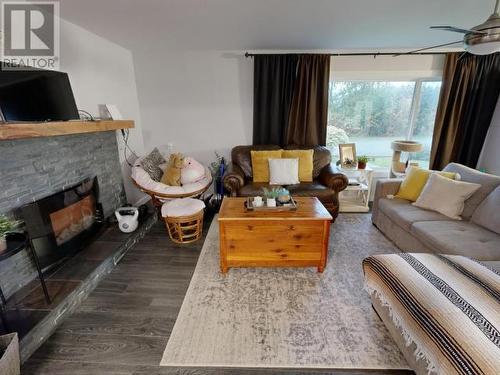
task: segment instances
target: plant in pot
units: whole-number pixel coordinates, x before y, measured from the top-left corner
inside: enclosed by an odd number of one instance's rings
[[[358,169],[365,169],[367,164],[369,160],[369,157],[365,155],[362,155],[357,157],[358,167]]]
[[[6,238],[8,234],[18,227],[21,222],[20,221],[11,219],[4,215],[0,215],[0,252],[4,251],[5,250],[7,246],[6,242]]]
[[[266,205],[269,207],[275,207],[276,205],[276,200],[279,196],[279,187],[274,187],[270,189],[268,189],[264,187],[263,190],[264,194],[263,194],[266,199]]]

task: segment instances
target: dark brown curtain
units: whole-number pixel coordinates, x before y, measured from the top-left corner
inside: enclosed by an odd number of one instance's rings
[[[482,56],[459,53],[447,53],[443,74],[443,82],[436,117],[432,143],[430,164],[432,169],[441,169],[451,162],[457,162],[475,168],[493,115],[500,92],[500,53]]]
[[[327,122],[328,112],[328,98],[330,59],[330,55],[299,55],[298,68],[290,111],[288,124],[285,140],[287,144],[310,145],[326,145]]]
[[[276,55],[258,55],[254,56],[254,95],[253,118],[253,145],[266,144],[271,144],[284,145],[286,130],[296,77],[298,60],[298,55],[282,54]]]

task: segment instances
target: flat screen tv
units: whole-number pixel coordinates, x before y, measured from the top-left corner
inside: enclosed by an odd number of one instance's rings
[[[0,110],[3,121],[65,121],[79,118],[78,110],[74,98],[69,79],[67,73],[44,70],[19,71],[17,70],[8,71],[0,70]]]

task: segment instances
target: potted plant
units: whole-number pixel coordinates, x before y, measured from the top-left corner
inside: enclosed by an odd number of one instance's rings
[[[369,157],[365,155],[362,155],[357,157],[358,167],[358,169],[365,169],[367,164],[369,160]]]
[[[263,187],[264,195],[266,198],[266,205],[269,207],[275,207],[276,205],[276,199],[279,197],[280,193],[280,187],[274,187],[270,189],[264,188]]]
[[[0,252],[4,251],[6,248],[6,238],[9,232],[13,231],[21,222],[17,220],[13,220],[4,215],[0,215]]]

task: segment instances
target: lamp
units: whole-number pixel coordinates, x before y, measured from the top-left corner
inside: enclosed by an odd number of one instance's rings
[[[401,152],[405,152],[410,153],[415,152],[419,152],[423,149],[423,145],[419,142],[403,140],[398,140],[391,143],[391,148],[394,150],[392,160],[390,175],[391,178],[397,177],[399,173],[399,175],[404,174],[407,166],[410,165],[410,157],[409,155],[406,163],[402,163],[400,160],[401,156]],[[418,165],[418,163],[415,163],[411,165]]]

